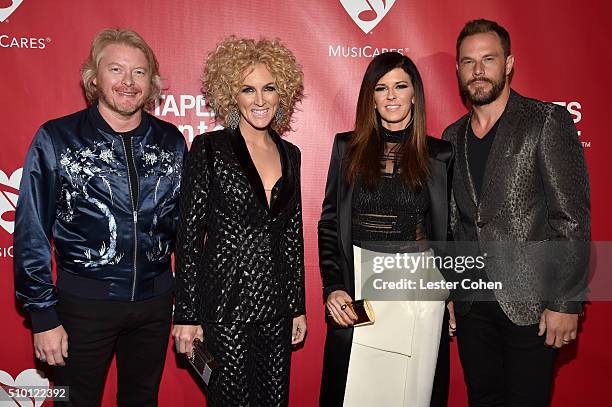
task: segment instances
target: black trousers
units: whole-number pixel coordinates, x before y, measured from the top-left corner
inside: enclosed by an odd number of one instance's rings
[[[82,299],[59,293],[56,311],[68,335],[68,356],[65,367],[54,368],[54,382],[56,386],[69,386],[70,403],[57,403],[76,407],[87,406],[99,406],[108,369],[114,353],[116,353],[118,384],[117,405],[121,407],[128,406],[157,406],[158,390],[163,370],[168,343],[172,309],[172,292],[149,300],[134,302],[91,300]]]
[[[217,323],[203,323],[204,338],[211,353],[222,365],[212,375],[206,393],[207,407],[225,407],[240,406],[261,407],[288,406],[291,353],[292,318],[282,318],[271,322],[250,324],[236,323],[223,324]]]
[[[464,377],[468,390],[469,405],[473,407],[495,406],[506,407],[542,407],[549,406],[555,361],[557,351],[544,345],[545,336],[538,336],[538,325],[519,326],[510,321],[496,301],[489,302],[474,302],[469,312],[463,316],[457,316],[457,337],[459,354],[464,373]]]
[[[432,393],[430,401],[430,407],[447,407],[448,401],[450,378],[450,338],[448,334],[449,322],[449,313],[448,308],[445,307],[445,311],[442,323],[442,328],[434,381],[432,389]]]

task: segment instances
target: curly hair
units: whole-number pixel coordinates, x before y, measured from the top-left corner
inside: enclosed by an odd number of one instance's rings
[[[147,106],[151,106],[154,102],[160,98],[162,91],[162,81],[159,72],[159,64],[152,49],[139,34],[134,31],[127,29],[106,29],[98,33],[92,44],[89,57],[82,66],[81,73],[82,85],[89,103],[93,103],[98,100],[99,96],[98,90],[93,81],[97,75],[100,61],[105,47],[112,44],[122,44],[136,48],[142,51],[146,58],[151,72],[151,93],[146,102]]]
[[[209,104],[227,126],[227,118],[231,111],[236,109],[237,104],[236,99],[241,87],[244,77],[249,73],[248,69],[259,63],[263,63],[275,79],[280,100],[280,106],[283,110],[282,120],[278,121],[274,119],[271,127],[280,134],[291,130],[291,120],[297,104],[303,97],[303,72],[294,55],[279,39],[262,39],[258,41],[251,39],[240,39],[234,36],[230,36],[221,41],[214,50],[209,53],[203,70],[202,91]]]

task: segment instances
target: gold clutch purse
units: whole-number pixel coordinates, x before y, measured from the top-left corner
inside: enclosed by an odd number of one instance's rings
[[[374,324],[375,320],[375,316],[374,311],[369,301],[365,299],[361,299],[346,304],[350,308],[351,308],[358,318],[353,325],[353,327],[356,327]],[[327,319],[331,324],[337,325],[330,313],[327,313]]]

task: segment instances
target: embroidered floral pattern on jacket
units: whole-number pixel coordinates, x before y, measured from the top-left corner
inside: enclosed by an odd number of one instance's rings
[[[86,267],[96,267],[108,264],[117,264],[123,257],[124,253],[117,253],[117,226],[115,218],[110,209],[106,204],[90,196],[88,190],[90,183],[95,179],[100,179],[107,188],[111,205],[113,204],[113,191],[107,177],[120,174],[113,166],[117,164],[114,152],[114,142],[94,142],[93,148],[73,149],[68,148],[60,155],[60,164],[67,174],[73,190],[63,189],[57,217],[66,222],[71,222],[74,217],[74,204],[76,196],[81,196],[87,201],[95,205],[102,213],[107,220],[109,233],[108,244],[103,240],[99,249],[88,248],[83,252],[85,259],[74,261],[82,264]]]
[[[170,152],[155,145],[141,145],[142,156],[144,162],[145,178],[152,177],[156,177],[154,197],[156,210],[153,216],[153,220],[148,235],[151,240],[153,249],[145,253],[150,262],[165,261],[171,250],[169,243],[162,243],[161,237],[155,233],[162,210],[167,204],[171,200],[177,199],[180,188],[182,161],[177,158],[174,152]],[[172,186],[171,192],[159,205],[158,198],[158,190],[160,185],[163,180],[169,181]]]

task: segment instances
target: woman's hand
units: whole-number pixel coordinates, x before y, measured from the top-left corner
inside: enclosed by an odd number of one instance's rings
[[[296,345],[300,343],[304,340],[307,329],[306,315],[301,315],[294,318],[293,317],[292,338],[292,345]]]
[[[447,307],[449,312],[449,316],[448,333],[450,337],[454,337],[456,330],[456,320],[454,310],[454,304],[452,301],[448,302]]]
[[[193,342],[196,337],[202,341],[203,341],[203,330],[201,325],[175,325],[172,331],[172,335],[174,339],[177,352],[186,354],[191,355],[193,351]]]
[[[351,304],[353,300],[347,292],[343,290],[336,290],[328,295],[326,303],[326,308],[336,323],[343,327],[347,327],[352,326],[357,319],[357,316],[349,305]]]

